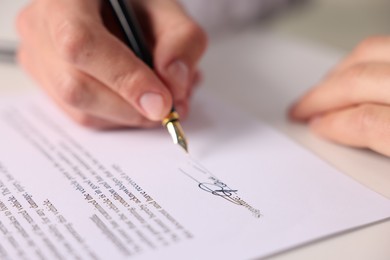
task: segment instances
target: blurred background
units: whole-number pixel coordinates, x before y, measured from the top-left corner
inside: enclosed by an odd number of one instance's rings
[[[208,27],[209,33],[214,34],[234,29],[241,29],[251,23],[261,23],[265,28],[285,34],[291,35],[295,38],[300,38],[346,51],[351,50],[358,42],[371,35],[390,35],[390,0],[238,0],[215,0],[211,1],[207,0],[181,0],[204,27]]]
[[[181,0],[194,16],[198,18],[212,35],[217,35],[221,32],[225,32],[246,26],[250,23],[261,23],[267,28],[276,32],[289,35],[323,45],[346,51],[350,50],[361,40],[371,35],[386,34],[390,35],[390,0],[238,0]],[[4,45],[6,41],[15,41],[17,37],[13,27],[13,19],[19,8],[29,1],[27,0],[0,0],[0,45]]]
[[[316,42],[347,51],[351,49],[361,40],[371,35],[390,35],[390,0],[311,0],[309,1],[302,1],[289,9],[285,8],[281,13],[272,19],[270,26],[275,30]]]

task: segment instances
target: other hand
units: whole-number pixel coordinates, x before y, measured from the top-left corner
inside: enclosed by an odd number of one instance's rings
[[[364,41],[320,83],[300,99],[290,112],[290,116],[295,120],[308,121],[312,130],[322,136],[339,143],[355,147],[368,148],[390,157],[390,37],[371,37]]]

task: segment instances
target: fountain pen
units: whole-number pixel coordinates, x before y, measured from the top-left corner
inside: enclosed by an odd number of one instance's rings
[[[137,20],[134,12],[129,1],[125,0],[109,0],[117,21],[120,26],[123,33],[124,41],[128,46],[136,55],[139,58],[151,68],[154,69],[153,63],[153,59],[145,43],[142,33],[141,29]],[[162,122],[163,126],[167,129],[172,138],[174,143],[179,145],[181,147],[188,153],[188,148],[187,141],[180,123],[179,115],[173,106],[171,110]]]

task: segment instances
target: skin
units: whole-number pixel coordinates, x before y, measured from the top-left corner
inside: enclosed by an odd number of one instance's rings
[[[339,64],[329,74],[325,79],[303,96],[290,110],[290,117],[294,120],[307,122],[312,130],[319,135],[335,142],[354,147],[368,148],[390,157],[390,94],[389,90],[390,84],[390,37],[379,36],[367,39],[360,44]]]
[[[101,129],[123,127],[149,127],[157,125],[169,111],[173,103],[180,114],[184,116],[188,113],[190,97],[198,75],[197,65],[206,47],[206,35],[175,0],[133,0],[143,25],[148,25],[144,28],[154,59],[155,71],[151,71],[121,42],[117,27],[113,26],[105,5],[108,1],[90,0],[86,1],[74,0],[33,0],[20,14],[17,20],[17,26],[22,42],[19,54],[19,61],[22,66],[69,116],[82,125],[93,128]],[[289,111],[290,119],[308,123],[313,131],[330,140],[349,146],[371,149],[390,157],[390,95],[387,88],[390,84],[390,37],[371,37],[359,45],[355,50],[330,72],[328,76],[299,100]]]
[[[92,128],[102,129],[122,127],[149,127],[157,125],[169,112],[173,103],[180,114],[184,117],[188,112],[191,91],[198,74],[197,65],[206,47],[206,36],[200,27],[188,16],[180,5],[175,0],[134,0],[133,2],[143,24],[147,24],[146,35],[154,59],[155,71],[150,69],[132,53],[130,49],[118,38],[118,26],[113,26],[107,11],[107,1],[91,0],[86,1],[74,0],[33,0],[17,17],[17,27],[21,40],[21,45],[18,58],[21,65],[68,115],[81,125]]]

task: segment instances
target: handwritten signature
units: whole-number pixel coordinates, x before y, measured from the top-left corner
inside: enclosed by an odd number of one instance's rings
[[[228,201],[238,205],[241,205],[241,203],[235,199],[234,194],[235,196],[238,191],[239,190],[232,189],[226,185],[226,184],[219,180],[213,177],[209,177],[212,182],[212,183],[205,182],[201,183],[198,184],[199,188],[214,195],[221,197],[224,199],[228,200]]]
[[[188,164],[183,167],[180,167],[179,170],[185,175],[194,181],[197,182],[200,189],[213,195],[224,199],[229,202],[243,207],[250,211],[254,217],[259,218],[262,216],[261,211],[253,207],[239,196],[238,195],[238,190],[230,188],[228,185],[223,182],[201,165],[197,163],[192,160]]]

